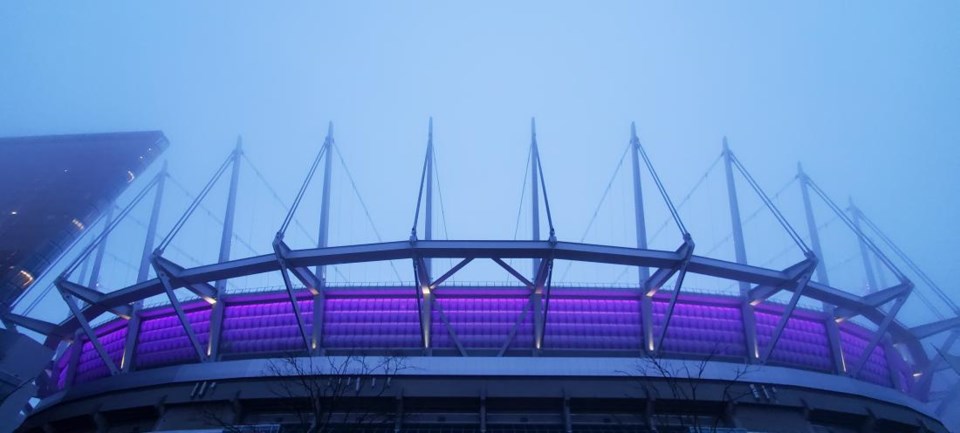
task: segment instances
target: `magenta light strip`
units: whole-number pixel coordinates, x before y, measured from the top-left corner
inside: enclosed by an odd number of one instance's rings
[[[509,350],[532,350],[534,343],[534,325],[525,290],[484,289],[480,295],[477,291],[447,288],[435,292],[438,307],[431,315],[431,347],[456,354],[451,331],[466,350],[498,350],[506,344]],[[640,354],[643,349],[643,328],[640,299],[627,297],[623,292],[610,293],[576,289],[565,290],[550,299],[542,350],[549,351],[576,351],[581,354],[612,352]],[[353,293],[339,288],[324,300],[321,348],[332,350],[422,349],[419,312],[413,289],[394,289]],[[230,295],[225,304],[220,353],[226,357],[253,357],[305,351],[290,301],[284,294]],[[744,359],[748,356],[740,307],[728,297],[698,294],[680,297],[661,348],[667,356],[692,357],[709,355],[729,359]],[[199,360],[174,312],[168,306],[144,311],[134,358],[134,369],[144,369],[195,362]],[[770,359],[771,364],[831,373],[832,361],[826,328],[819,312],[798,309],[790,318]],[[888,365],[884,346],[880,345],[869,355],[859,379],[893,388],[891,369],[908,384],[912,368],[895,353],[895,365]],[[869,339],[870,331],[852,323],[841,324],[841,345],[847,365],[857,364]],[[88,341],[81,340],[81,352],[75,382],[80,383],[107,376],[109,372]],[[119,365],[126,333],[126,321],[118,320],[101,326],[96,330],[110,357]],[[755,310],[757,339],[761,348],[769,344],[783,307],[764,304]],[[187,316],[204,349],[209,341],[211,307],[203,301],[186,305]],[[653,325],[656,336],[663,325],[667,308],[666,298],[653,298]],[[59,390],[69,385],[66,381],[71,346],[56,363],[56,384]],[[298,301],[308,335],[313,335],[313,301],[306,295]]]

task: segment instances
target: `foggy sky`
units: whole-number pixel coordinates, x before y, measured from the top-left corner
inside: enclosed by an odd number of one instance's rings
[[[759,2],[613,3],[591,6],[551,2],[474,2],[351,2],[339,5],[172,1],[149,4],[121,2],[65,3],[5,2],[0,7],[0,136],[162,129],[172,143],[166,156],[177,181],[197,192],[242,134],[246,154],[289,204],[331,120],[338,144],[384,240],[407,239],[412,221],[429,116],[433,116],[445,215],[450,238],[512,239],[529,141],[529,121],[534,115],[558,238],[578,242],[627,142],[631,120],[674,201],[680,201],[719,154],[723,137],[770,195],[791,179],[799,160],[819,185],[844,205],[849,195],[944,288],[959,300],[954,280],[958,243],[960,142],[960,4],[950,1],[768,4]],[[626,164],[587,241],[629,245],[632,233]],[[698,254],[723,238],[728,226],[725,196],[700,197],[690,219],[699,219]],[[334,213],[333,237],[345,242],[373,241],[354,202],[351,213]],[[335,181],[336,205],[353,199],[342,173]],[[711,191],[724,194],[721,171],[714,171]],[[800,233],[807,233],[801,213],[787,215]],[[659,246],[672,249],[681,242],[675,232]],[[252,206],[272,200],[263,189]],[[529,237],[526,210],[519,234]],[[848,258],[827,250],[827,262]],[[645,190],[650,207],[657,201],[652,190]],[[258,182],[246,173],[241,188]],[[859,258],[848,265],[861,271]],[[313,229],[316,219],[301,217]],[[650,232],[661,222],[651,217]]]

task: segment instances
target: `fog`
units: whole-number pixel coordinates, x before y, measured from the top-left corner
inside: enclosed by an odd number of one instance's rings
[[[363,205],[383,240],[407,240],[413,220],[429,119],[432,115],[442,209],[437,208],[435,239],[529,239],[529,192],[521,199],[533,116],[556,233],[560,240],[635,246],[630,158],[617,170],[635,120],[639,137],[697,244],[697,254],[733,260],[723,163],[717,164],[723,138],[800,234],[808,237],[796,176],[797,162],[842,207],[850,198],[956,300],[960,300],[953,278],[960,235],[954,224],[959,219],[960,142],[960,4],[953,2],[835,4],[830,2],[794,4],[691,2],[683,4],[606,3],[601,7],[550,2],[454,4],[450,2],[352,2],[334,5],[172,1],[149,4],[114,2],[71,4],[4,3],[0,8],[0,136],[162,129],[172,144],[166,154],[171,174],[160,233],[164,234],[242,136],[245,155],[233,256],[265,253],[332,121],[335,139],[350,174],[334,159],[331,243],[375,242]],[[749,263],[783,269],[803,257],[741,177],[738,182]],[[856,238],[816,199],[815,215],[823,226],[824,262],[834,286],[862,295],[867,290]],[[215,261],[226,186],[224,178],[167,252],[186,266]],[[128,221],[111,240],[103,291],[131,284],[140,256],[142,229]],[[643,180],[651,248],[674,250],[682,242],[648,176]],[[558,264],[558,281],[628,284],[636,279],[620,269]],[[294,248],[315,243],[320,190],[317,178],[298,216]],[[331,280],[397,282],[393,269],[383,264],[366,268],[340,267]],[[907,324],[925,323],[934,317],[914,297],[899,318]],[[496,265],[463,275],[469,281],[508,280]],[[684,287],[717,292],[736,290],[729,283],[692,279]],[[67,310],[54,299],[40,309],[63,317]],[[410,280],[409,263],[397,263],[401,280]],[[276,284],[268,280],[236,282],[239,287]],[[131,214],[145,222],[149,205]],[[937,303],[930,290],[911,277]],[[364,201],[357,200],[350,178]]]

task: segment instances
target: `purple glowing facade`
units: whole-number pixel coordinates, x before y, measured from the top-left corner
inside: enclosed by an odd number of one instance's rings
[[[644,324],[641,319],[641,301],[635,291],[557,290],[550,301],[542,349],[546,356],[642,356]],[[534,346],[534,325],[528,297],[518,290],[484,291],[481,296],[471,289],[445,289],[435,298],[439,307],[433,313],[431,347],[437,355],[454,354],[456,340],[471,354],[493,354],[506,347],[506,356],[529,355]],[[386,289],[374,296],[341,289],[330,291],[324,302],[321,348],[328,351],[364,352],[415,351],[423,349],[416,299],[409,289]],[[663,356],[679,358],[702,358],[707,356],[720,360],[743,360],[749,357],[741,314],[734,297],[691,295],[681,296],[662,345]],[[220,357],[230,359],[305,352],[291,303],[281,293],[234,296],[225,298]],[[133,360],[123,360],[123,342],[129,329],[122,318],[100,326],[96,331],[111,359],[118,365],[132,361],[134,371],[199,361],[183,328],[170,306],[143,311]],[[831,353],[823,313],[807,310],[795,310],[767,363],[832,374]],[[858,379],[907,392],[911,367],[896,353],[888,354],[889,346],[880,345],[872,351]],[[57,362],[57,390],[69,386],[70,368],[75,368],[74,383],[86,382],[110,375],[108,370],[89,342],[82,339],[76,366],[70,366],[75,344],[65,351]],[[840,327],[842,355],[847,365],[857,363],[869,341],[870,330],[845,322]],[[203,301],[184,304],[187,316],[203,348],[208,347],[211,305]],[[755,310],[758,341],[761,349],[767,345],[783,307],[763,304]],[[298,302],[309,335],[313,331],[313,303],[304,289]],[[659,332],[666,314],[668,298],[657,295],[653,300],[653,327]]]

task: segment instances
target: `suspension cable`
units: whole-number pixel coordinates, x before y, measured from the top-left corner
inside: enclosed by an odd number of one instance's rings
[[[618,163],[613,172],[590,219],[584,232],[579,241],[583,243],[590,231],[606,198],[609,193],[630,148],[631,144],[628,144],[625,148]],[[561,281],[566,281],[566,277],[572,266],[573,261],[567,261],[563,271],[559,279]],[[518,225],[519,223],[519,214],[518,216]]]
[[[864,215],[858,208],[854,207],[854,211],[861,220],[865,222],[870,229],[877,234],[884,243],[899,257],[929,286],[933,289],[936,295],[954,311],[960,317],[960,307],[921,269],[916,264],[912,259],[908,256],[883,232],[879,228],[875,223]]]
[[[900,270],[877,246],[872,240],[868,237],[856,226],[839,206],[835,204],[816,183],[813,179],[808,177],[807,180],[810,187],[846,225],[850,229],[856,234],[858,238],[866,244],[897,278],[900,282],[904,283],[910,281]]]
[[[531,147],[528,151],[528,155],[527,160],[524,165],[525,169],[522,181],[521,195],[516,218],[515,229],[513,237],[513,240],[517,240],[518,232],[519,232],[520,222],[525,195],[527,180],[529,172],[530,165],[530,161],[533,151]]]
[[[362,197],[356,184],[346,164],[341,152],[336,144],[331,145],[341,164],[353,190],[360,204],[368,222],[376,237],[379,242],[383,242],[381,235],[377,228],[366,204]],[[392,260],[389,263],[399,282],[403,281]]]
[[[705,182],[722,159],[722,154],[717,157],[705,171],[704,173],[678,204],[676,209],[681,209],[688,203],[692,196]],[[671,217],[667,217],[657,228],[652,236],[650,237],[649,242],[652,243],[662,232],[669,224]]]
[[[310,183],[322,158],[327,152],[328,147],[333,144],[333,139],[331,135],[328,135],[316,156],[301,187],[296,196],[294,201],[288,211],[283,223],[278,231],[278,235],[282,236],[286,231],[293,217],[301,202],[306,190]]]
[[[246,153],[242,153],[241,155],[255,175],[271,194],[274,199],[285,211],[289,210],[289,206],[285,203],[278,193],[268,181],[252,161],[246,155]],[[315,239],[318,237],[311,234],[304,226],[298,218],[294,217],[293,222],[308,239]]]
[[[222,228],[225,224],[223,220],[201,202],[197,208],[201,210],[205,214],[215,222]],[[248,241],[240,237],[236,231],[231,231],[231,238],[237,241],[242,246],[249,250],[254,255],[258,255],[259,253]],[[196,197],[189,192],[186,187],[176,180],[172,175],[168,175],[168,179],[184,193],[189,199],[196,199]],[[166,246],[171,249],[174,247],[172,243]]]
[[[551,210],[548,197],[547,192],[542,166],[541,159],[538,150],[536,160],[539,171],[539,175],[541,186],[543,192],[544,204],[546,211],[547,215],[550,234],[550,239],[555,241],[555,231],[553,223]]]
[[[156,250],[162,252],[180,230],[199,205],[226,170],[229,165],[236,157],[236,150],[231,152],[221,165],[212,178],[208,182],[191,204],[186,211],[174,225],[170,231],[163,239]]]
[[[608,182],[594,211],[583,234],[580,238],[580,243],[584,242],[586,237],[591,229],[606,198],[611,189],[614,182],[622,166],[626,156],[631,147],[629,143],[625,148],[618,163],[613,172],[611,177]]]
[[[448,229],[447,225],[447,221],[445,215],[445,210],[443,197],[440,178],[439,175],[439,166],[436,154],[436,149],[434,149],[433,156],[434,173],[437,179],[437,187],[440,204],[441,215],[441,219],[443,223],[444,235],[444,239],[449,239]]]
[[[772,202],[759,185],[753,178],[736,156],[732,152],[728,150],[729,156],[734,164],[738,169],[754,190],[771,211],[780,224],[788,233],[806,255],[813,253],[800,236],[786,220],[777,207]]]
[[[423,196],[426,177],[428,160],[429,156],[429,151],[424,156],[424,160],[423,164],[417,201],[415,212],[415,217],[413,223],[411,231],[411,240],[416,239],[416,231],[419,219],[421,205]]]
[[[635,142],[634,144],[637,148],[648,169],[650,174],[654,181],[661,195],[681,233],[686,238],[689,234],[679,215],[677,208],[675,207],[653,165],[644,148],[638,139],[635,138]]]

